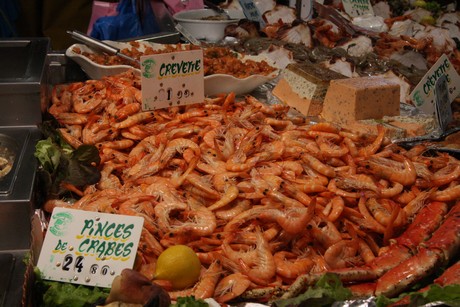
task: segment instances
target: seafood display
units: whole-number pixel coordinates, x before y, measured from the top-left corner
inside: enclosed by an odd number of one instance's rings
[[[385,295],[396,296],[438,268],[449,266],[458,260],[460,224],[460,161],[444,152],[429,156],[423,143],[408,150],[391,143],[385,137],[385,129],[380,125],[377,136],[360,135],[330,123],[309,121],[280,104],[268,105],[249,95],[240,98],[231,93],[215,96],[197,104],[145,112],[141,110],[140,79],[132,70],[121,74],[88,81],[54,86],[49,112],[59,123],[59,136],[75,149],[83,144],[93,145],[99,150],[101,179],[96,184],[88,186],[66,186],[75,198],[72,202],[61,199],[48,199],[43,205],[44,210],[51,212],[56,206],[109,213],[141,216],[145,219],[135,269],[152,280],[157,257],[169,246],[180,244],[188,245],[197,253],[203,267],[200,279],[192,288],[168,292],[172,299],[192,295],[198,298],[212,297],[219,303],[241,300],[265,302],[298,295],[326,272],[335,272],[355,296]],[[443,280],[443,284],[460,282],[457,277]]]
[[[281,10],[282,4],[263,12],[265,26],[258,31],[253,30],[247,20],[241,20],[237,26],[233,25],[227,29],[227,35],[237,38],[240,44],[232,47],[240,51],[253,54],[263,54],[279,63],[298,63],[308,62],[330,69],[349,77],[376,75],[387,77],[399,83],[404,90],[402,102],[411,103],[409,95],[425,73],[445,53],[455,69],[460,72],[459,33],[459,12],[432,12],[419,7],[411,9],[408,1],[397,1],[398,5],[407,2],[407,8],[402,15],[396,13],[383,1],[374,1],[381,6],[386,6],[383,10],[375,10],[376,16],[370,17],[372,28],[355,25],[357,19],[347,15],[342,6],[321,5],[315,2],[314,7],[317,14],[309,21],[293,19],[293,12],[287,9]],[[430,17],[431,23],[426,21],[424,17]],[[276,19],[270,17],[276,15]]]

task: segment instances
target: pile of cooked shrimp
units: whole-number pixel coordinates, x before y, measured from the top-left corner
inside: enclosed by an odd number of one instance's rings
[[[392,240],[406,229],[418,212],[430,202],[437,201],[450,204],[460,197],[460,161],[446,154],[424,155],[426,149],[423,145],[407,150],[388,142],[383,127],[378,127],[376,135],[357,134],[327,122],[310,122],[293,112],[285,105],[267,105],[250,96],[240,98],[230,93],[207,98],[202,103],[143,112],[141,108],[140,80],[132,71],[102,79],[55,86],[49,111],[60,123],[59,134],[75,149],[82,144],[91,144],[99,148],[101,179],[96,185],[70,188],[80,198],[73,204],[52,198],[43,205],[49,213],[56,206],[111,213],[141,216],[145,219],[135,269],[152,279],[157,257],[168,246],[185,243],[197,252],[203,267],[201,278],[193,288],[169,292],[173,299],[179,296],[193,295],[198,298],[212,297],[221,303],[240,298],[254,289],[274,289],[285,291],[302,275],[363,266],[372,261]],[[269,293],[253,299],[267,300],[275,291]]]

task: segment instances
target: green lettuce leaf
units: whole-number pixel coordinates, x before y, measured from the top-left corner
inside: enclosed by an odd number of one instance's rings
[[[34,298],[35,296],[34,306],[59,307],[87,307],[104,304],[106,299],[109,295],[110,289],[106,288],[93,287],[53,281],[44,280],[39,269],[35,266],[34,271],[35,277]]]
[[[51,122],[44,122],[40,127],[45,139],[38,141],[35,147],[35,151],[34,155],[38,159],[40,167],[38,172],[40,188],[48,198],[62,198],[67,196],[68,191],[60,186],[63,182],[72,184],[78,187],[97,183],[100,179],[100,173],[97,167],[100,163],[100,158],[98,150],[94,145],[81,145],[78,149],[74,149],[65,142],[55,128],[56,123]]]
[[[95,287],[89,287],[81,285],[76,285],[68,283],[54,282],[44,282],[48,287],[43,296],[43,306],[52,307],[56,306],[77,307],[91,306],[99,302],[104,303],[108,295],[108,290],[106,289]]]
[[[314,286],[308,288],[306,292],[294,298],[278,300],[273,303],[273,306],[279,307],[308,306],[328,306],[337,301],[343,301],[351,298],[352,294],[350,290],[344,287],[336,274],[325,273]]]
[[[49,138],[42,140],[38,141],[35,147],[35,151],[34,156],[38,159],[40,164],[43,168],[45,170],[51,173],[57,170],[61,156],[61,151],[59,147],[53,142],[51,138]]]
[[[443,306],[460,307],[460,284],[449,285],[442,287],[436,284],[431,284],[427,291],[421,292],[417,291],[408,293],[404,293],[396,298],[387,298],[383,296],[378,296],[376,299],[376,307],[384,307],[397,302],[403,298],[409,295],[410,301],[409,306],[419,306],[434,302],[442,302]]]

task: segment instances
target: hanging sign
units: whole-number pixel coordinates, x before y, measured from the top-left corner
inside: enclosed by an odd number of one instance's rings
[[[110,288],[113,280],[124,269],[133,267],[144,221],[142,217],[110,214],[56,207],[53,211],[37,265],[44,279],[71,283]]]
[[[145,111],[158,109],[195,103],[200,103],[204,101],[204,81],[203,58],[203,53],[200,48],[199,50],[182,51],[144,56],[141,57],[142,108]]]
[[[410,95],[411,100],[416,107],[426,114],[430,115],[434,115],[436,111],[436,97],[435,95],[436,81],[445,74],[448,88],[448,99],[450,104],[460,93],[460,77],[446,55],[444,53],[424,76],[414,89]]]
[[[352,17],[356,17],[364,15],[374,15],[374,12],[370,0],[342,0],[342,2],[345,12]]]

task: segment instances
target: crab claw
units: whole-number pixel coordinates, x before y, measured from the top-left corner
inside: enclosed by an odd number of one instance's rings
[[[436,265],[441,259],[441,253],[424,248],[419,251],[419,253],[403,262],[394,268],[390,270],[377,280],[375,295],[384,295],[388,297],[393,297],[397,295],[402,291],[433,272],[436,267]]]

